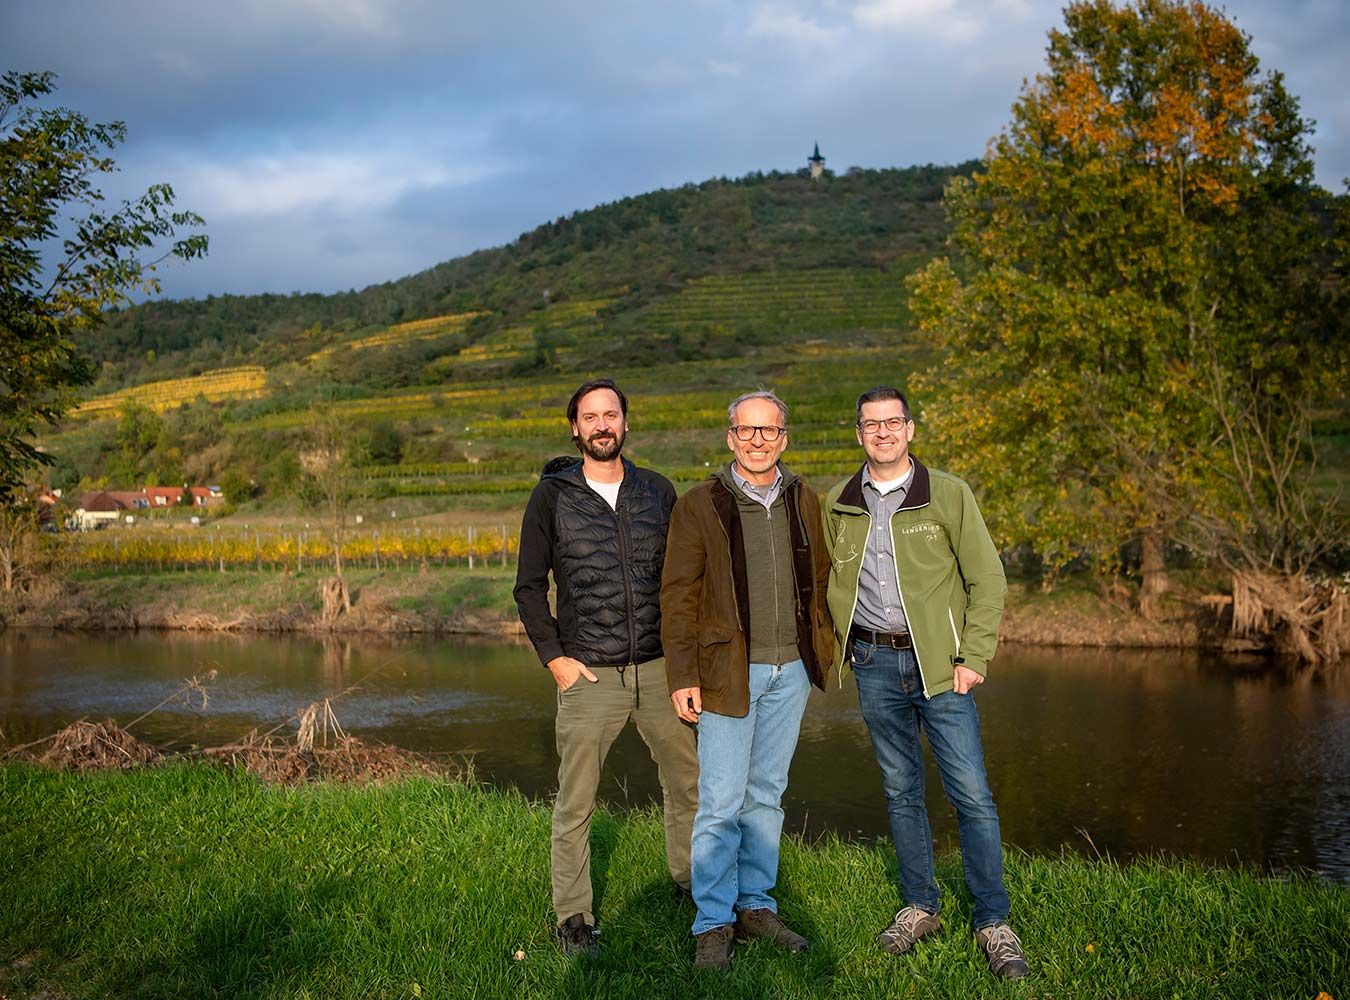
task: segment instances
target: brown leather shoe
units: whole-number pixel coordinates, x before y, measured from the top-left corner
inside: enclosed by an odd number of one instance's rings
[[[696,936],[696,953],[693,966],[696,971],[705,969],[725,973],[730,970],[730,963],[733,950],[733,925],[721,925]]]
[[[792,953],[802,952],[809,949],[810,944],[807,939],[791,929],[776,912],[767,908],[738,911],[735,929],[736,939],[745,940],[752,938],[760,938],[768,940]]]

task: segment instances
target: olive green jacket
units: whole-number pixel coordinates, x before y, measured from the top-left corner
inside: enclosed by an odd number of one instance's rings
[[[959,478],[925,466],[912,458],[915,472],[907,497],[891,521],[899,593],[912,636],[927,698],[952,689],[954,659],[960,655],[966,666],[984,676],[995,649],[1006,589],[1004,569],[969,486]],[[849,661],[848,636],[857,600],[859,572],[872,520],[862,493],[862,468],[856,474],[829,490],[824,507],[826,541],[831,560],[827,596],[835,633],[835,666],[842,671]]]

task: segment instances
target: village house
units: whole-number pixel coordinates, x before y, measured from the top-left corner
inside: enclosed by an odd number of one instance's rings
[[[108,490],[86,495],[76,508],[70,523],[72,527],[82,531],[95,530],[109,524],[117,523],[124,515],[147,510],[167,510],[181,503],[186,495],[194,508],[205,508],[224,501],[223,493],[218,485],[146,488],[140,491],[122,491]]]

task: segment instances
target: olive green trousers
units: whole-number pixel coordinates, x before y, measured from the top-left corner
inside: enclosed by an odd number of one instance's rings
[[[553,904],[559,924],[579,913],[588,924],[594,925],[589,835],[601,770],[611,746],[631,718],[657,766],[663,794],[666,856],[671,878],[682,887],[689,888],[692,826],[697,807],[698,761],[693,728],[677,719],[668,692],[663,658],[624,669],[601,667],[591,669],[598,679],[594,684],[581,676],[568,690],[557,692],[556,743],[560,758],[559,787],[553,811],[551,851]]]

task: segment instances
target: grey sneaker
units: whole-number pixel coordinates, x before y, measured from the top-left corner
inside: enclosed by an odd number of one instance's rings
[[[796,953],[808,950],[811,945],[807,939],[790,928],[775,911],[767,908],[738,911],[735,927],[735,936],[739,941],[754,938],[766,939],[792,953]]]
[[[696,971],[706,969],[724,973],[729,971],[733,947],[733,926],[728,924],[717,927],[696,936],[696,953],[693,966]]]
[[[554,934],[556,943],[565,956],[570,957],[581,955],[596,956],[599,952],[598,931],[592,926],[585,923],[584,916],[578,912],[556,927]]]
[[[1029,975],[1029,969],[1020,940],[1006,922],[1000,922],[976,931],[975,937],[977,942],[986,955],[991,973],[997,977],[1004,979],[1020,979]]]
[[[938,932],[941,928],[941,922],[938,914],[930,913],[917,906],[908,905],[897,912],[891,925],[879,934],[876,940],[881,949],[890,954],[897,955],[905,953],[920,939]]]

